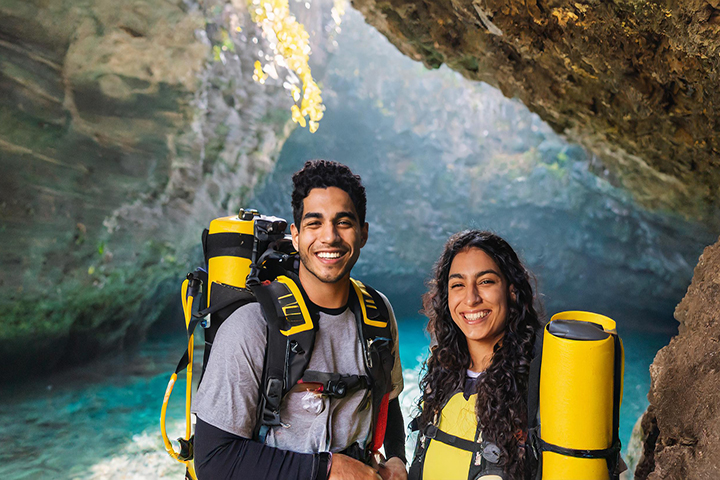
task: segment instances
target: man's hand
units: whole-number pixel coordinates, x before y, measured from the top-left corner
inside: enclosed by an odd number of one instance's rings
[[[398,457],[392,457],[379,466],[378,471],[383,480],[407,480],[407,471],[404,463]]]
[[[331,468],[328,480],[383,480],[379,473],[371,467],[357,460],[342,454],[333,454],[332,459]]]
[[[383,480],[407,480],[407,471],[403,462],[398,457],[393,457],[386,461],[381,453],[378,452],[373,455],[371,466],[377,470]]]

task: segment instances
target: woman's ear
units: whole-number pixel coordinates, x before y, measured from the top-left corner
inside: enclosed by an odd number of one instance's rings
[[[511,285],[509,289],[510,293],[510,298],[511,298],[513,302],[517,302],[517,292],[515,287],[513,286],[515,285]]]

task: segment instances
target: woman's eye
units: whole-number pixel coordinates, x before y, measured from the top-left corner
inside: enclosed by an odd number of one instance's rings
[[[489,279],[484,279],[479,282],[480,285],[494,284],[495,282],[493,280]]]
[[[464,286],[460,283],[454,283],[456,284],[451,284],[450,287],[452,289],[458,288]]]

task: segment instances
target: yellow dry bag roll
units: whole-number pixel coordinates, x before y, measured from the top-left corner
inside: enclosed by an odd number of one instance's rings
[[[615,321],[602,315],[579,311],[570,311],[555,314],[544,330],[539,392],[540,437],[544,445],[542,456],[542,480],[606,480],[610,479],[609,464],[606,458],[586,458],[619,446],[617,435],[619,409],[622,396],[622,381],[624,358],[622,344],[617,335]],[[574,451],[574,455],[560,453],[564,448]]]

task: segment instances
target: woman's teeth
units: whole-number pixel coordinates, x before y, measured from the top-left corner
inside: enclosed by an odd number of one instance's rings
[[[471,321],[475,321],[484,318],[488,316],[490,312],[489,310],[484,310],[484,311],[472,313],[465,313],[464,315],[467,320]]]
[[[341,254],[340,252],[321,252],[317,253],[318,257],[326,259],[333,259],[338,258],[342,255]]]

